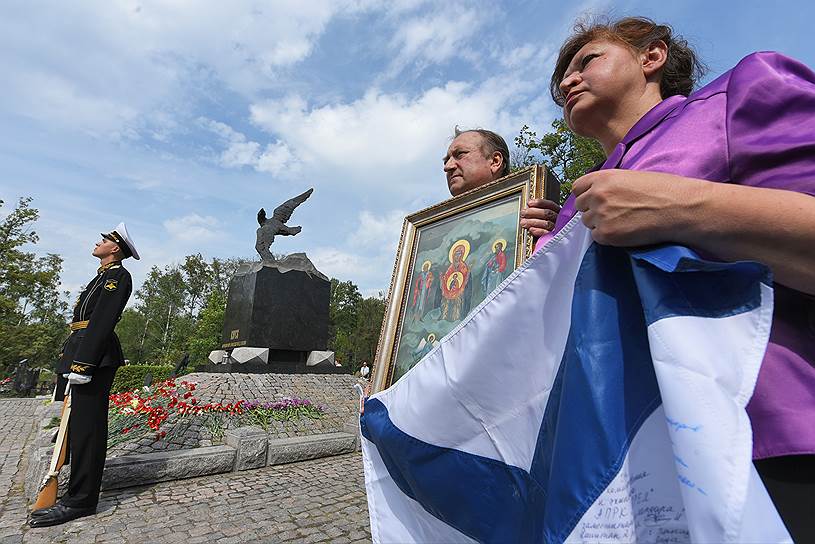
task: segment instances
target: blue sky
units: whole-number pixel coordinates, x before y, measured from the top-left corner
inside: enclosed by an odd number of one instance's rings
[[[648,16],[671,25],[694,45],[710,68],[709,81],[755,50],[778,50],[815,67],[812,24],[815,6],[802,2],[543,2],[425,2],[418,0],[277,1],[273,2],[99,1],[79,2],[6,2],[0,22],[0,194],[6,212],[20,196],[31,195],[40,212],[38,253],[57,252],[64,256],[63,287],[75,292],[92,276],[98,263],[89,255],[98,234],[125,220],[144,258],[127,264],[138,286],[151,265],[167,265],[198,251],[206,257],[254,257],[255,215],[261,205],[268,210],[311,186],[316,190],[309,201],[297,209],[290,223],[304,226],[300,236],[276,239],[275,253],[305,251],[324,274],[355,282],[366,295],[387,290],[402,221],[407,214],[448,197],[440,162],[455,126],[493,128],[510,142],[524,123],[543,134],[558,113],[547,92],[555,52],[578,16],[585,13]]]

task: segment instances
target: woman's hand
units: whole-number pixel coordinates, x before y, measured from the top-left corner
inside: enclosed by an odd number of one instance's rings
[[[591,231],[593,239],[598,243],[617,246],[636,246],[670,242],[683,245],[725,261],[753,260],[763,263],[771,268],[776,282],[809,294],[815,293],[815,197],[802,193],[778,189],[746,186],[735,183],[721,183],[661,173],[611,169],[590,173],[576,180],[573,186],[576,208],[583,212],[582,220]]]
[[[591,230],[593,239],[600,244],[618,246],[636,246],[667,242],[683,243],[687,241],[684,232],[693,227],[694,210],[698,205],[706,187],[710,182],[661,173],[627,170],[610,169],[589,173],[576,180],[573,185],[573,191],[576,196],[575,205],[582,214],[582,221]]]

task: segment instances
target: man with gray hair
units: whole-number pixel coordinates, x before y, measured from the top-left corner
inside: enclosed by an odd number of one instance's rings
[[[484,129],[461,130],[456,126],[454,138],[443,159],[448,188],[452,196],[456,196],[509,174],[510,170],[509,149],[504,139],[497,133]],[[537,238],[550,232],[554,227],[560,207],[557,203],[544,199],[529,200],[527,207],[521,213],[521,226],[527,229],[531,235]]]

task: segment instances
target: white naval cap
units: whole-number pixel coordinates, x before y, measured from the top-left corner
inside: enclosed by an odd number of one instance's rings
[[[122,222],[117,225],[115,229],[109,233],[102,233],[103,237],[112,241],[118,244],[122,250],[123,254],[125,258],[131,256],[138,261],[140,257],[133,241],[127,230],[125,223]]]

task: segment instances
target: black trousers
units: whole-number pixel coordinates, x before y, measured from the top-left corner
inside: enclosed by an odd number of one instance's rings
[[[771,498],[795,543],[815,543],[815,455],[797,455],[755,460],[754,464]]]
[[[67,506],[84,508],[95,507],[98,503],[107,447],[108,400],[116,370],[116,367],[104,367],[96,370],[90,383],[81,385],[72,385],[70,390],[71,404],[71,412],[69,421],[68,434],[71,470],[67,494],[60,499],[61,503]],[[61,376],[63,391],[65,381]]]

